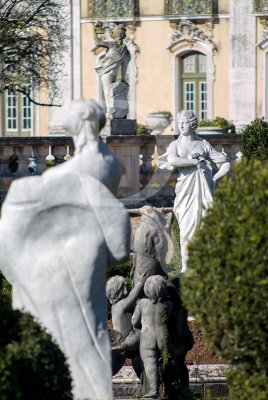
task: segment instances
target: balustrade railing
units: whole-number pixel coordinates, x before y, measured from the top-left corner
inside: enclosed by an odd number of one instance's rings
[[[120,159],[123,174],[119,186],[118,196],[128,207],[134,207],[145,202],[151,202],[158,206],[170,206],[174,197],[174,190],[177,175],[176,171],[160,170],[156,168],[156,160],[158,156],[164,153],[169,144],[175,137],[171,135],[147,136],[113,136],[107,137],[106,141],[109,148]],[[74,149],[72,138],[66,136],[56,137],[0,137],[0,203],[3,201],[9,186],[13,180],[21,177],[40,174],[49,168],[68,160],[73,155]],[[232,162],[240,156],[241,135],[232,134],[219,134],[217,135],[202,135],[217,150],[227,153]]]
[[[138,15],[138,11],[139,9],[138,4],[138,0],[88,0],[88,12],[89,18],[128,18],[132,18]]]
[[[165,0],[165,14],[167,15],[174,16],[178,15],[179,16],[206,15],[210,15],[216,12],[216,0]]]

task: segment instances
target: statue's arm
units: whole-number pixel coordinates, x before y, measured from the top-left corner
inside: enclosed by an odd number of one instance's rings
[[[218,170],[214,176],[213,177],[215,181],[219,180],[229,172],[231,168],[231,164],[229,160],[227,155],[216,150],[210,145],[209,146],[208,157],[209,161],[210,161],[215,164],[220,165]]]
[[[167,159],[168,163],[174,167],[182,167],[197,166],[198,162],[199,162],[198,159],[194,158],[188,159],[181,157],[178,155],[178,151],[177,146],[178,146],[177,141],[173,141],[169,146],[167,150]]]
[[[144,281],[145,281],[144,277],[142,275],[142,280],[138,282],[135,286],[131,291],[127,297],[124,301],[123,305],[124,311],[126,311],[133,306],[136,301],[139,297],[142,291],[144,285]]]
[[[228,161],[226,162],[221,164],[219,169],[218,171],[213,177],[215,180],[216,181],[220,179],[224,176],[230,171],[231,167],[231,163]]]
[[[141,311],[140,306],[138,303],[135,309],[134,313],[132,317],[132,324],[134,328],[139,329],[141,324]]]
[[[170,164],[175,167],[182,167],[197,166],[199,162],[199,160],[197,159],[189,159],[183,158],[172,154],[167,156],[167,159]]]

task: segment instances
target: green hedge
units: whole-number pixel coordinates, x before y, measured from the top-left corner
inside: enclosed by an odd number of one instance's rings
[[[242,154],[244,158],[251,159],[268,160],[268,123],[263,119],[257,118],[244,128],[242,132]]]
[[[0,278],[0,391],[0,400],[72,400],[71,388],[72,386],[71,379],[65,357],[58,347],[52,340],[51,336],[36,323],[30,314],[12,310],[10,305],[11,287],[1,273]]]
[[[229,381],[232,398],[238,400],[263,400],[268,398],[268,381],[264,379],[268,372],[268,316],[267,312],[268,296],[268,227],[267,223],[268,211],[268,162],[255,161],[238,163],[234,169],[235,179],[224,178],[215,193],[214,204],[204,221],[202,226],[195,235],[192,243],[189,247],[189,257],[188,266],[192,272],[192,277],[184,278],[182,284],[184,301],[189,310],[196,318],[198,324],[204,333],[210,348],[218,353],[221,358],[235,367],[235,371],[230,374]]]

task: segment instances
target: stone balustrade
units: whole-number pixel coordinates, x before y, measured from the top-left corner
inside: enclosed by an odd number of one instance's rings
[[[143,204],[145,201],[164,206],[170,206],[174,195],[174,189],[176,181],[176,172],[157,170],[156,165],[157,157],[164,153],[169,143],[177,137],[172,135],[148,136],[110,136],[106,138],[106,142],[111,151],[118,157],[121,162],[123,172],[119,187],[118,196],[126,206],[133,207]],[[46,168],[63,162],[73,155],[74,148],[72,138],[67,136],[52,136],[48,137],[0,137],[0,194],[2,202],[13,179],[34,174],[40,175]],[[233,134],[217,134],[215,135],[201,135],[207,140],[219,151],[227,153],[232,162],[240,158],[241,135]]]

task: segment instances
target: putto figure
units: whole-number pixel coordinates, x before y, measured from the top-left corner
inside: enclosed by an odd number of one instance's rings
[[[147,279],[144,286],[144,292],[147,298],[142,298],[137,304],[132,319],[133,328],[139,328],[141,324],[140,349],[140,355],[143,363],[146,376],[150,389],[142,398],[158,398],[159,394],[160,380],[160,369],[159,360],[161,355],[165,350],[167,355],[170,351],[171,345],[168,330],[168,322],[169,308],[165,299],[167,292],[167,281],[162,275],[154,275]]]
[[[188,255],[187,244],[192,238],[196,228],[201,225],[201,217],[205,215],[206,210],[213,200],[214,189],[217,181],[229,172],[231,165],[226,155],[217,151],[206,141],[197,136],[195,132],[198,121],[194,113],[191,111],[182,110],[177,116],[178,127],[180,134],[179,138],[170,144],[165,154],[159,157],[158,162],[158,166],[162,169],[166,168],[172,170],[174,166],[179,168],[179,170],[175,192],[174,212],[177,218],[180,229],[180,237],[182,264],[182,273],[186,272]]]

